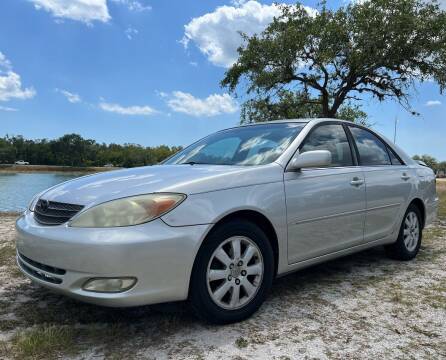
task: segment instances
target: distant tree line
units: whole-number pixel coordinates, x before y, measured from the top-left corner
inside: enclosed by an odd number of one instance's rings
[[[436,159],[429,155],[425,154],[420,156],[418,155],[413,156],[414,161],[415,160],[420,160],[424,162],[427,166],[433,169],[436,174],[442,176],[446,176],[446,161],[442,161],[440,162]]]
[[[103,166],[107,164],[112,164],[116,166],[129,167],[149,165],[155,164],[163,160],[181,149],[181,147],[171,147],[164,145],[153,147],[145,147],[135,144],[113,144],[98,143],[94,140],[90,139],[85,139],[77,134],[67,134],[59,138],[51,140],[45,139],[40,139],[36,140],[26,139],[22,136],[6,136],[0,139],[0,163],[13,163],[18,160],[24,160],[31,164],[48,165],[79,166]]]

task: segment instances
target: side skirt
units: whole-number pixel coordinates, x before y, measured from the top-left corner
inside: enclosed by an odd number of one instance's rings
[[[334,252],[298,262],[287,266],[284,268],[278,270],[277,277],[280,277],[307,267],[308,267],[328,261],[355,253],[371,248],[381,245],[390,244],[396,241],[397,238],[397,234],[393,233],[385,238],[380,239],[370,242]]]

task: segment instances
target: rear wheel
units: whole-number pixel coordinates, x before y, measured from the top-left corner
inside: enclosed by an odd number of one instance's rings
[[[269,291],[272,283],[274,271],[274,259],[271,246],[266,236],[260,228],[251,222],[240,220],[235,220],[221,225],[212,232],[206,240],[198,253],[192,276],[190,292],[190,301],[197,315],[209,322],[221,324],[240,321],[250,316],[261,306]]]
[[[412,260],[417,254],[421,245],[422,235],[421,214],[419,210],[415,205],[411,204],[405,213],[397,241],[393,244],[386,247],[386,249],[390,257],[399,260]]]

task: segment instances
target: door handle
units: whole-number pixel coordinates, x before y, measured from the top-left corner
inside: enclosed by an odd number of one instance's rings
[[[359,186],[363,184],[364,182],[364,180],[357,177],[355,177],[351,180],[350,184],[353,186]]]
[[[401,177],[401,179],[406,180],[410,179],[411,176],[407,175],[407,173],[403,173]]]

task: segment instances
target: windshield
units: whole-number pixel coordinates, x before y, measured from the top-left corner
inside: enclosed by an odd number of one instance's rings
[[[304,123],[277,123],[275,124],[267,124],[234,128],[218,132],[198,141],[167,160],[164,164],[201,164],[224,165],[262,165],[270,163],[276,160],[292,142],[306,124]]]

